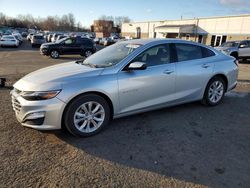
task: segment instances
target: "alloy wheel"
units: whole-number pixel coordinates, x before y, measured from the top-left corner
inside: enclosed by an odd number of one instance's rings
[[[88,57],[92,55],[92,52],[88,50],[88,51],[85,52],[85,56]]]
[[[210,86],[208,92],[208,96],[209,100],[213,103],[217,103],[218,102],[222,99],[224,92],[224,86],[222,82],[218,80],[214,81]]]
[[[94,101],[90,101],[83,104],[75,111],[74,116],[74,125],[80,132],[85,133],[90,133],[96,131],[103,123],[105,119],[105,112],[104,107],[99,103]]]
[[[59,57],[59,53],[56,51],[52,51],[51,53],[51,57],[54,58],[58,58]]]

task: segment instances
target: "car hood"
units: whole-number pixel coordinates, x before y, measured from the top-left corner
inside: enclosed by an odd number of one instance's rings
[[[218,51],[223,51],[227,50],[231,51],[237,48],[233,47],[217,47],[214,49],[220,50]]]
[[[68,62],[70,63],[63,63],[61,64],[48,67],[35,71],[27,75],[18,81],[14,84],[14,87],[22,91],[45,91],[52,90],[63,89],[63,84],[74,79],[77,79],[87,77],[96,76],[100,75],[103,70],[103,68],[93,68],[73,62]]]

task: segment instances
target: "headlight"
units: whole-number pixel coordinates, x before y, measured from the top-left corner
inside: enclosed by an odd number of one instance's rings
[[[40,91],[42,92],[35,91],[37,92],[29,91],[24,91],[19,94],[25,99],[31,101],[40,100],[44,100],[51,99],[55,97],[59,94],[61,90],[55,90],[53,91]]]
[[[225,53],[229,53],[230,51],[230,49],[227,49],[222,51]]]

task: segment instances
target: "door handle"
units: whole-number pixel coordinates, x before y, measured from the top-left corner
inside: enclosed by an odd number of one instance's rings
[[[208,64],[204,64],[203,63],[202,68],[207,68],[211,66]]]
[[[171,74],[175,71],[171,70],[166,70],[162,73],[167,74]]]

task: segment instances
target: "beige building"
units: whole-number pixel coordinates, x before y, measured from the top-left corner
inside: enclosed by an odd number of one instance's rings
[[[250,14],[246,15],[230,16],[219,17],[201,18],[190,19],[176,20],[152,21],[144,22],[124,23],[122,26],[122,37],[139,38],[179,38],[198,42],[213,46],[217,46],[221,45],[224,41],[241,40],[250,39]]]
[[[109,37],[111,33],[116,31],[116,27],[115,29],[114,26],[113,21],[105,20],[94,20],[94,24],[91,27],[91,31],[96,33],[96,37],[102,37],[100,38],[105,37]]]

